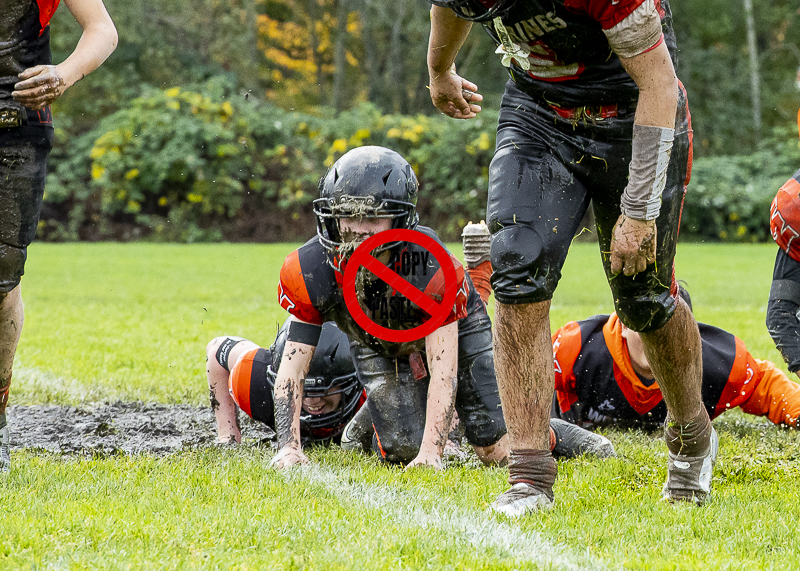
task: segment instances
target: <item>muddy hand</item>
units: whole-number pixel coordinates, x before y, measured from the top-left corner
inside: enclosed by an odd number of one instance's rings
[[[457,75],[453,66],[450,71],[437,76],[431,76],[429,88],[433,103],[443,114],[456,119],[467,119],[476,117],[482,108],[475,103],[483,101],[483,96],[477,92],[477,85]]]
[[[35,110],[41,109],[53,103],[67,88],[66,83],[59,73],[57,67],[53,65],[40,65],[27,69],[19,74],[20,81],[14,85],[13,98],[26,107]]]
[[[419,453],[411,462],[406,465],[405,470],[408,470],[413,468],[422,467],[432,468],[436,470],[441,470],[443,469],[441,456],[434,454],[429,454]]]
[[[619,218],[616,223],[612,234],[610,262],[612,274],[617,274],[621,271],[627,276],[632,276],[645,270],[648,265],[654,263],[656,259],[657,232],[655,220],[638,220],[630,218],[623,214]]]

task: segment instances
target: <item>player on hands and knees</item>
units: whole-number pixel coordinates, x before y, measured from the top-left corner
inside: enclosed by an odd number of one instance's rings
[[[368,391],[367,407],[374,432],[372,447],[385,461],[440,467],[454,406],[465,427],[467,439],[485,462],[503,462],[506,456],[504,424],[493,373],[489,321],[483,304],[466,277],[459,262],[451,256],[457,275],[457,301],[442,325],[424,338],[409,342],[389,342],[375,337],[360,327],[350,314],[343,299],[342,278],[350,256],[365,238],[386,229],[414,229],[438,241],[432,230],[417,225],[417,179],[410,165],[399,154],[381,147],[361,147],[346,154],[334,164],[320,183],[320,199],[313,205],[318,219],[318,235],[287,258],[281,271],[280,304],[294,316],[276,383],[276,420],[281,450],[272,462],[280,468],[306,461],[299,439],[299,401],[297,391],[316,346],[319,324],[332,319],[348,334],[359,378]],[[423,324],[428,316],[423,310],[361,267],[356,280],[357,301],[373,321],[392,330],[409,329]],[[411,242],[388,242],[371,254],[434,300],[444,298],[444,281],[439,263],[433,255]]]
[[[243,338],[226,336],[213,339],[207,346],[207,375],[211,405],[216,417],[218,443],[233,444],[242,441],[238,418],[238,409],[242,410],[250,417],[275,429],[273,392],[290,325],[291,317],[282,326],[271,348],[263,348]],[[300,419],[300,436],[307,443],[340,442],[344,428],[366,400],[366,393],[357,378],[349,350],[349,340],[334,323],[328,322],[323,325],[316,351],[304,380]]]
[[[369,399],[345,430],[343,444],[371,448],[386,461],[439,468],[454,407],[458,412],[468,440],[484,463],[504,463],[507,457],[507,441],[494,371],[490,321],[484,305],[458,260],[449,256],[456,270],[457,299],[444,324],[421,340],[395,343],[372,336],[355,322],[344,302],[343,275],[352,253],[368,237],[387,229],[414,229],[439,242],[431,229],[416,225],[417,179],[410,165],[398,154],[382,147],[363,147],[349,152],[337,161],[320,183],[321,198],[315,202],[319,234],[287,258],[281,271],[280,304],[294,316],[275,385],[276,421],[281,449],[272,462],[280,468],[307,461],[299,439],[298,389],[316,347],[319,323],[333,319],[349,336],[356,369]],[[428,313],[361,267],[355,280],[356,300],[375,323],[394,330],[412,329],[427,321]],[[445,298],[443,272],[436,257],[412,242],[391,242],[373,250],[372,255],[435,301]]]
[[[639,334],[625,326],[615,314],[594,316],[584,320],[570,322],[553,333],[553,354],[556,365],[556,380],[553,413],[561,419],[586,427],[609,426],[652,428],[663,424],[667,416],[667,409]],[[700,323],[704,372],[702,390],[704,407],[711,418],[715,418],[727,410],[739,407],[746,413],[766,417],[775,424],[797,427],[800,414],[800,385],[792,381],[771,362],[754,358],[740,339],[718,328]],[[681,295],[691,308],[688,294],[682,287]]]

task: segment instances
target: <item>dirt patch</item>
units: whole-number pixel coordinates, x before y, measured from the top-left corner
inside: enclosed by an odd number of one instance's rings
[[[7,411],[12,449],[30,448],[59,453],[120,454],[136,454],[141,453],[164,454],[184,449],[214,445],[216,434],[214,416],[210,407],[202,407],[148,403],[130,403],[118,402],[111,404],[98,404],[80,408],[54,405],[10,406]],[[263,425],[240,413],[243,441],[248,442],[268,441],[274,437],[274,431]]]

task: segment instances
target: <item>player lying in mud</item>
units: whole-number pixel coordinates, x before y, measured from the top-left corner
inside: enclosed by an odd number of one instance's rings
[[[507,435],[495,379],[490,321],[484,305],[458,260],[451,256],[457,276],[455,305],[441,327],[420,341],[403,343],[382,341],[363,330],[350,315],[343,298],[342,276],[350,255],[366,237],[390,228],[415,229],[442,244],[432,230],[416,225],[417,179],[409,164],[395,152],[379,147],[362,147],[345,154],[330,170],[321,183],[321,199],[315,202],[319,234],[287,257],[281,272],[278,301],[291,315],[279,365],[273,381],[275,410],[273,419],[280,449],[272,464],[282,468],[308,461],[303,451],[303,416],[315,413],[304,405],[302,388],[320,348],[324,322],[333,321],[350,337],[350,349],[358,379],[366,389],[368,400],[344,434],[345,442],[364,442],[386,461],[414,466],[425,465],[439,468],[453,413],[457,409],[467,440],[484,463],[507,462]],[[387,301],[402,295],[361,268],[355,285],[362,308],[377,323],[390,329],[410,329],[427,320],[427,314],[410,303],[392,305]],[[392,243],[372,252],[377,259],[393,268],[428,297],[441,300],[444,296],[444,282],[438,261],[411,242]],[[218,402],[216,409],[221,440],[236,439],[234,402],[223,402],[224,392],[219,389],[225,374],[217,377],[211,390]],[[237,354],[235,344],[226,357],[223,337],[209,345],[209,372],[218,364],[223,372]],[[587,440],[569,439],[594,444],[604,456],[614,453],[608,439],[580,430]],[[556,421],[552,441],[555,446],[562,439],[557,431],[578,429]],[[231,373],[231,392],[244,394]],[[240,348],[238,356],[258,348],[251,345]]]

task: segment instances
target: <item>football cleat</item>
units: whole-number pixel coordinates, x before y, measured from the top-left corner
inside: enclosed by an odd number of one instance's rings
[[[552,454],[565,458],[573,458],[583,455],[591,456],[602,459],[616,457],[614,446],[609,439],[601,435],[593,433],[569,422],[560,419],[550,418],[550,425],[555,434],[555,446]]]
[[[491,504],[489,509],[497,513],[513,518],[519,517],[525,514],[552,508],[554,503],[554,497],[552,489],[545,490],[528,483],[520,482],[515,484],[508,490],[499,496],[496,501]]]
[[[719,442],[716,431],[712,428],[710,439],[709,448],[706,454],[702,456],[686,456],[669,452],[668,471],[667,479],[662,492],[662,499],[671,503],[678,501],[691,502],[699,506],[704,504],[710,500],[710,487],[713,469],[718,453]]]

